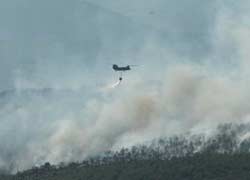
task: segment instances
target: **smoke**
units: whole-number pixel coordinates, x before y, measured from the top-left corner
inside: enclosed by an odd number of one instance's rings
[[[249,51],[249,30],[247,22],[249,4],[242,2],[236,7],[230,3],[214,2],[211,6],[200,5],[203,9],[215,7],[218,9],[213,20],[208,20],[207,17],[211,11],[207,10],[202,14],[209,28],[203,28],[199,33],[195,19],[188,26],[189,31],[206,36],[198,39],[185,32],[166,32],[162,29],[171,26],[177,29],[182,29],[191,20],[182,16],[192,17],[189,5],[185,5],[187,12],[175,4],[171,6],[179,10],[178,18],[174,19],[174,12],[171,11],[172,19],[168,20],[163,26],[159,26],[156,30],[144,24],[135,23],[128,17],[88,4],[84,4],[85,14],[75,14],[63,20],[61,26],[57,29],[52,18],[48,23],[54,26],[51,31],[46,31],[47,24],[41,26],[45,32],[39,31],[44,37],[50,37],[41,46],[42,41],[29,38],[35,46],[31,48],[26,43],[21,59],[27,57],[31,61],[15,67],[11,79],[7,84],[12,84],[10,90],[0,91],[0,168],[15,171],[29,168],[36,165],[40,165],[48,161],[54,164],[65,162],[78,161],[90,156],[99,154],[104,151],[151,140],[159,137],[187,133],[201,133],[212,134],[217,125],[230,122],[237,123],[248,123],[250,109],[249,96],[249,64],[247,59]],[[104,66],[103,60],[111,57],[113,61],[121,58],[123,62],[130,64],[130,59],[136,59],[135,63],[144,65],[124,75],[123,83],[119,81],[111,85],[99,85],[108,83],[114,75],[110,73],[111,68]],[[75,24],[70,20],[81,17],[88,17],[85,26]],[[83,33],[75,32],[83,43],[67,29],[69,23]],[[176,38],[163,38],[165,34],[169,34]],[[48,13],[54,15],[53,9],[54,5]],[[136,20],[141,20],[138,14]],[[31,55],[27,52],[37,52]],[[19,60],[11,63],[18,64]],[[31,27],[30,34],[34,33]],[[55,35],[54,31],[61,32]],[[7,59],[13,56],[6,55]],[[243,138],[249,135],[244,133]],[[196,20],[201,23],[201,18]],[[52,16],[57,20],[58,16]],[[85,49],[82,55],[81,49]]]
[[[236,80],[229,77],[223,77],[210,75],[207,71],[203,71],[201,66],[189,65],[177,65],[169,70],[162,80],[154,84],[143,80],[133,82],[132,84],[124,83],[121,88],[115,88],[110,91],[98,91],[92,93],[88,98],[84,97],[85,93],[77,90],[69,90],[65,92],[61,90],[34,90],[27,92],[29,90],[23,90],[10,95],[8,102],[1,110],[2,123],[1,130],[1,156],[2,168],[11,165],[20,170],[28,168],[35,165],[40,165],[47,161],[56,164],[63,162],[77,161],[93,155],[96,155],[104,151],[118,148],[148,141],[158,137],[187,133],[204,133],[211,134],[218,124],[232,122],[243,123],[249,121],[249,113],[250,105],[248,100],[249,96],[249,88],[244,83],[245,81]]]

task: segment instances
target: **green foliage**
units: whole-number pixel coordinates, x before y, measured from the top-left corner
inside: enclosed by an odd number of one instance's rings
[[[222,154],[214,153],[210,154],[204,153],[198,153],[191,156],[173,158],[168,160],[153,159],[151,160],[134,160],[130,162],[120,160],[111,162],[107,164],[91,165],[84,166],[80,163],[73,166],[71,165],[61,168],[50,167],[49,169],[40,168],[27,171],[11,176],[0,176],[1,180],[129,180],[153,180],[151,179],[164,180],[168,179],[171,180],[209,180],[234,180],[236,179],[245,180],[249,179],[250,165],[249,167],[250,154]]]
[[[201,136],[190,136],[192,137],[177,136],[165,139],[155,140],[149,146],[141,145],[135,146],[130,149],[124,148],[116,152],[107,152],[102,156],[91,158],[80,163],[71,163],[67,165],[62,165],[54,166],[47,162],[43,166],[12,175],[4,175],[0,176],[0,180],[153,180],[230,180],[238,179],[243,180],[248,180],[250,176],[250,155],[249,150],[250,144],[248,139],[241,139],[239,138],[246,129],[241,126],[235,126],[228,124],[218,128],[218,133],[208,139]]]

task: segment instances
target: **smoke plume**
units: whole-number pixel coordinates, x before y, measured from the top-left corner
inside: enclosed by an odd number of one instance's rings
[[[11,30],[1,29],[0,36],[3,40],[3,47],[9,51],[2,55],[4,60],[3,67],[7,69],[12,69],[11,74],[5,73],[5,79],[0,78],[1,85],[0,102],[0,169],[9,169],[14,172],[42,164],[48,161],[54,164],[82,160],[90,156],[97,155],[107,150],[119,148],[151,140],[160,137],[189,133],[204,133],[208,136],[212,134],[217,125],[230,122],[235,123],[248,123],[250,119],[249,84],[249,64],[248,60],[250,43],[248,22],[250,3],[241,1],[236,5],[232,2],[225,3],[214,1],[202,4],[195,0],[190,1],[191,5],[183,4],[184,9],[180,8],[178,4],[167,1],[171,8],[176,9],[176,13],[161,8],[166,7],[163,1],[158,0],[159,7],[155,17],[150,19],[157,24],[148,24],[141,14],[146,9],[140,9],[139,14],[124,14],[124,8],[118,12],[101,5],[75,1],[57,9],[58,2],[54,4],[44,1],[37,5],[28,0],[14,9],[10,3],[3,4],[17,14],[10,16],[10,22],[4,22],[4,27]],[[107,59],[114,61],[118,60],[126,64],[131,64],[131,59],[142,65],[125,74],[122,81],[106,88],[116,75],[109,66],[104,65]],[[17,22],[24,22],[32,27],[18,27],[21,32],[15,32]],[[163,24],[161,14],[169,11],[169,18]],[[196,7],[202,11],[193,12],[191,7]],[[33,12],[39,23],[30,16]],[[30,7],[28,11],[24,11],[25,7]],[[43,12],[49,13],[44,18]],[[9,59],[13,59],[11,63],[7,63]],[[241,138],[248,137],[245,133]],[[141,5],[141,0],[135,1]]]

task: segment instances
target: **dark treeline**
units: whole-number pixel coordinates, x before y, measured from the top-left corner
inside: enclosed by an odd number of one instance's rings
[[[176,136],[169,138],[156,140],[148,145],[141,145],[135,146],[129,149],[124,148],[116,152],[108,151],[99,156],[90,158],[82,162],[76,162],[68,164],[53,165],[46,163],[40,167],[35,167],[29,170],[12,175],[4,175],[0,176],[0,180],[89,180],[159,180],[163,179],[176,180],[221,180],[250,179],[250,142],[248,138],[241,138],[247,134],[250,125],[237,125],[227,124],[218,127],[218,129],[213,136],[207,137],[200,135],[190,136]]]

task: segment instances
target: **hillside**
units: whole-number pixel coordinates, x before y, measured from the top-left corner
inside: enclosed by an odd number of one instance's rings
[[[130,149],[122,149],[117,152],[107,152],[99,157],[93,157],[82,162],[77,162],[66,165],[62,163],[59,165],[53,165],[46,163],[40,167],[35,167],[29,170],[12,175],[1,175],[2,180],[51,180],[122,180],[150,180],[154,179],[189,180],[199,180],[203,179],[216,180],[233,180],[238,179],[242,180],[249,179],[250,165],[249,140],[238,141],[239,134],[241,134],[247,126],[240,125],[236,126],[228,124],[218,128],[218,134],[206,140],[201,136],[194,136],[190,139],[183,136],[161,139],[153,142],[149,145],[141,145],[135,146]]]
[[[1,180],[13,180],[17,179],[22,180],[73,180],[85,180],[83,179],[92,180],[141,180],[139,179],[147,180],[156,179],[161,180],[165,179],[173,180],[186,179],[199,180],[203,179],[216,180],[234,180],[236,179],[245,180],[249,179],[249,175],[250,167],[249,163],[250,159],[250,154],[239,154],[235,155],[225,154],[208,154],[202,153],[191,156],[176,158],[169,160],[156,160],[158,159],[135,161],[137,160],[125,161],[115,161],[109,164],[105,164],[80,166],[78,163],[73,163],[65,167],[56,168],[48,164],[38,169],[34,169],[20,173],[14,176],[2,176]]]

